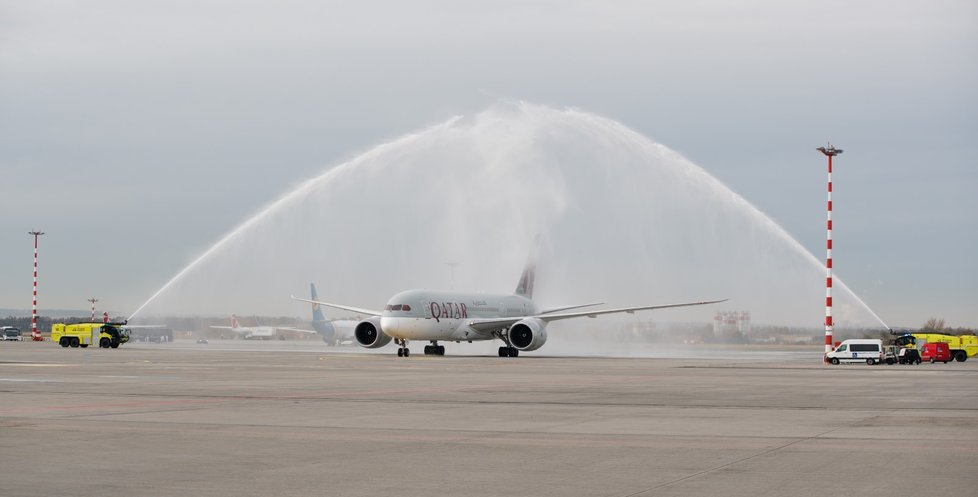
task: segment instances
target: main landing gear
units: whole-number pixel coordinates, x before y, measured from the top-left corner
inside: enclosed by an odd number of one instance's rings
[[[514,347],[509,347],[503,346],[505,347],[499,347],[498,351],[499,357],[518,357],[520,351]]]
[[[498,332],[494,335],[506,344],[504,347],[499,347],[498,352],[499,357],[518,357],[519,353],[518,349],[512,346],[512,344],[509,339],[508,333],[502,333]]]
[[[398,357],[409,357],[410,353],[407,340],[403,339],[395,339],[395,343],[396,343],[400,346],[397,353]]]
[[[438,345],[436,341],[432,341],[430,346],[424,346],[424,355],[432,355],[445,356],[445,350],[444,346]]]

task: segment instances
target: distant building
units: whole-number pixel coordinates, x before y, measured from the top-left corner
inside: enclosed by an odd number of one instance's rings
[[[718,337],[724,337],[737,334],[744,336],[748,335],[751,330],[751,316],[749,311],[718,311],[715,315],[713,323],[713,327],[714,335]]]

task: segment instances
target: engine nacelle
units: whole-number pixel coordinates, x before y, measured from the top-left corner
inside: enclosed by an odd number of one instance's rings
[[[509,334],[510,341],[514,347],[521,351],[531,351],[536,350],[543,346],[547,340],[546,323],[536,318],[527,318],[517,322],[510,327]]]
[[[362,321],[357,324],[354,330],[354,336],[359,345],[366,348],[379,348],[384,346],[391,342],[392,337],[383,332],[380,323],[380,317],[373,317]]]

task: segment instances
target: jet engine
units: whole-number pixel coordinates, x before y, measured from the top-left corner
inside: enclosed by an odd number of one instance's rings
[[[366,348],[379,348],[388,344],[393,338],[383,332],[380,323],[380,317],[373,317],[362,321],[357,324],[354,330],[354,336],[359,345]]]
[[[510,327],[509,334],[510,341],[514,347],[521,351],[531,351],[536,350],[543,346],[547,340],[546,325],[543,321],[535,318],[527,318],[517,322]]]

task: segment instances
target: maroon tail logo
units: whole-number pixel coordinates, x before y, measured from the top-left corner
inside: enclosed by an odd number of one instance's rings
[[[532,299],[535,276],[535,268],[540,242],[540,236],[539,234],[534,237],[533,244],[524,269],[514,294],[524,296],[527,298]]]
[[[515,294],[525,296],[528,298],[532,297],[535,275],[535,267],[531,264],[524,269],[515,292]]]

